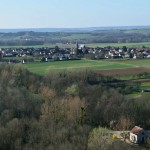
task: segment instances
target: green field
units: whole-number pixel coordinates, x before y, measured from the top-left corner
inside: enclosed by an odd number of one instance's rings
[[[141,85],[142,89],[145,89],[150,90],[150,82],[145,82],[147,83],[142,83]]]
[[[150,68],[150,60],[147,59],[143,60],[124,60],[120,61],[116,60],[110,61],[112,60],[80,60],[64,61],[46,62],[44,63],[38,62],[26,64],[23,65],[32,72],[39,74],[45,74],[51,71],[58,70],[58,71],[62,70],[75,69],[82,69],[87,68],[96,70],[113,69],[119,69],[130,68],[143,67]]]
[[[55,46],[59,46],[61,48],[71,48],[75,47],[75,44],[68,44],[56,43],[58,44],[54,44],[40,45],[26,46],[0,46],[0,48],[41,48],[46,47],[51,48],[55,48]]]
[[[131,48],[131,47],[138,48],[142,48],[144,46],[150,48],[150,42],[141,42],[139,43],[95,43],[85,44],[85,46],[90,47],[108,47],[106,46],[118,47],[122,48],[124,46]],[[75,47],[75,44],[66,44],[56,43],[58,44],[53,44],[41,45],[25,46],[0,46],[0,48],[40,48],[45,47],[54,48],[55,46],[59,46],[61,48],[71,48]]]
[[[125,46],[131,48],[132,47],[136,48],[140,48],[144,46],[147,47],[149,47],[150,49],[150,42],[141,42],[139,43],[97,43],[87,44],[87,46],[92,47],[98,47],[96,46],[101,47],[112,46],[117,47],[121,47]]]
[[[47,45],[40,45],[26,46],[20,46],[22,45],[18,46],[0,46],[0,48],[39,48],[46,47],[53,48],[57,45],[53,44],[49,44]]]

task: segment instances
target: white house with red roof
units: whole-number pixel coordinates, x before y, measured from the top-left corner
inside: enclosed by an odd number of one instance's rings
[[[136,144],[140,144],[145,143],[147,142],[148,134],[144,129],[138,126],[135,126],[130,132],[130,141]]]

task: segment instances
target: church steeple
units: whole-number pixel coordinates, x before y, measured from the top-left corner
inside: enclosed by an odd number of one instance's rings
[[[75,50],[75,55],[78,55],[79,51],[79,45],[77,40]]]
[[[77,40],[76,45],[76,49],[78,50],[79,49],[79,45]]]

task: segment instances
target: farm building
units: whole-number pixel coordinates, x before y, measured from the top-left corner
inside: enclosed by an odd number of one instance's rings
[[[138,126],[135,126],[130,132],[130,141],[136,144],[140,144],[148,142],[147,141],[148,135],[146,131],[142,128]]]

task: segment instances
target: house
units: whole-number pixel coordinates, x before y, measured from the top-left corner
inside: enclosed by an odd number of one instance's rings
[[[85,48],[85,45],[83,44],[81,44],[78,49],[83,50],[81,49]]]
[[[58,58],[61,62],[63,60],[67,60],[67,57],[65,55],[61,54],[59,54]]]
[[[150,55],[149,55],[145,58],[150,58]]]
[[[130,58],[130,55],[128,54],[126,54],[122,57],[125,58]]]
[[[129,134],[130,138],[130,141],[136,144],[140,144],[148,142],[147,141],[148,135],[146,131],[142,128],[138,126],[135,126],[130,132],[130,136]]]

